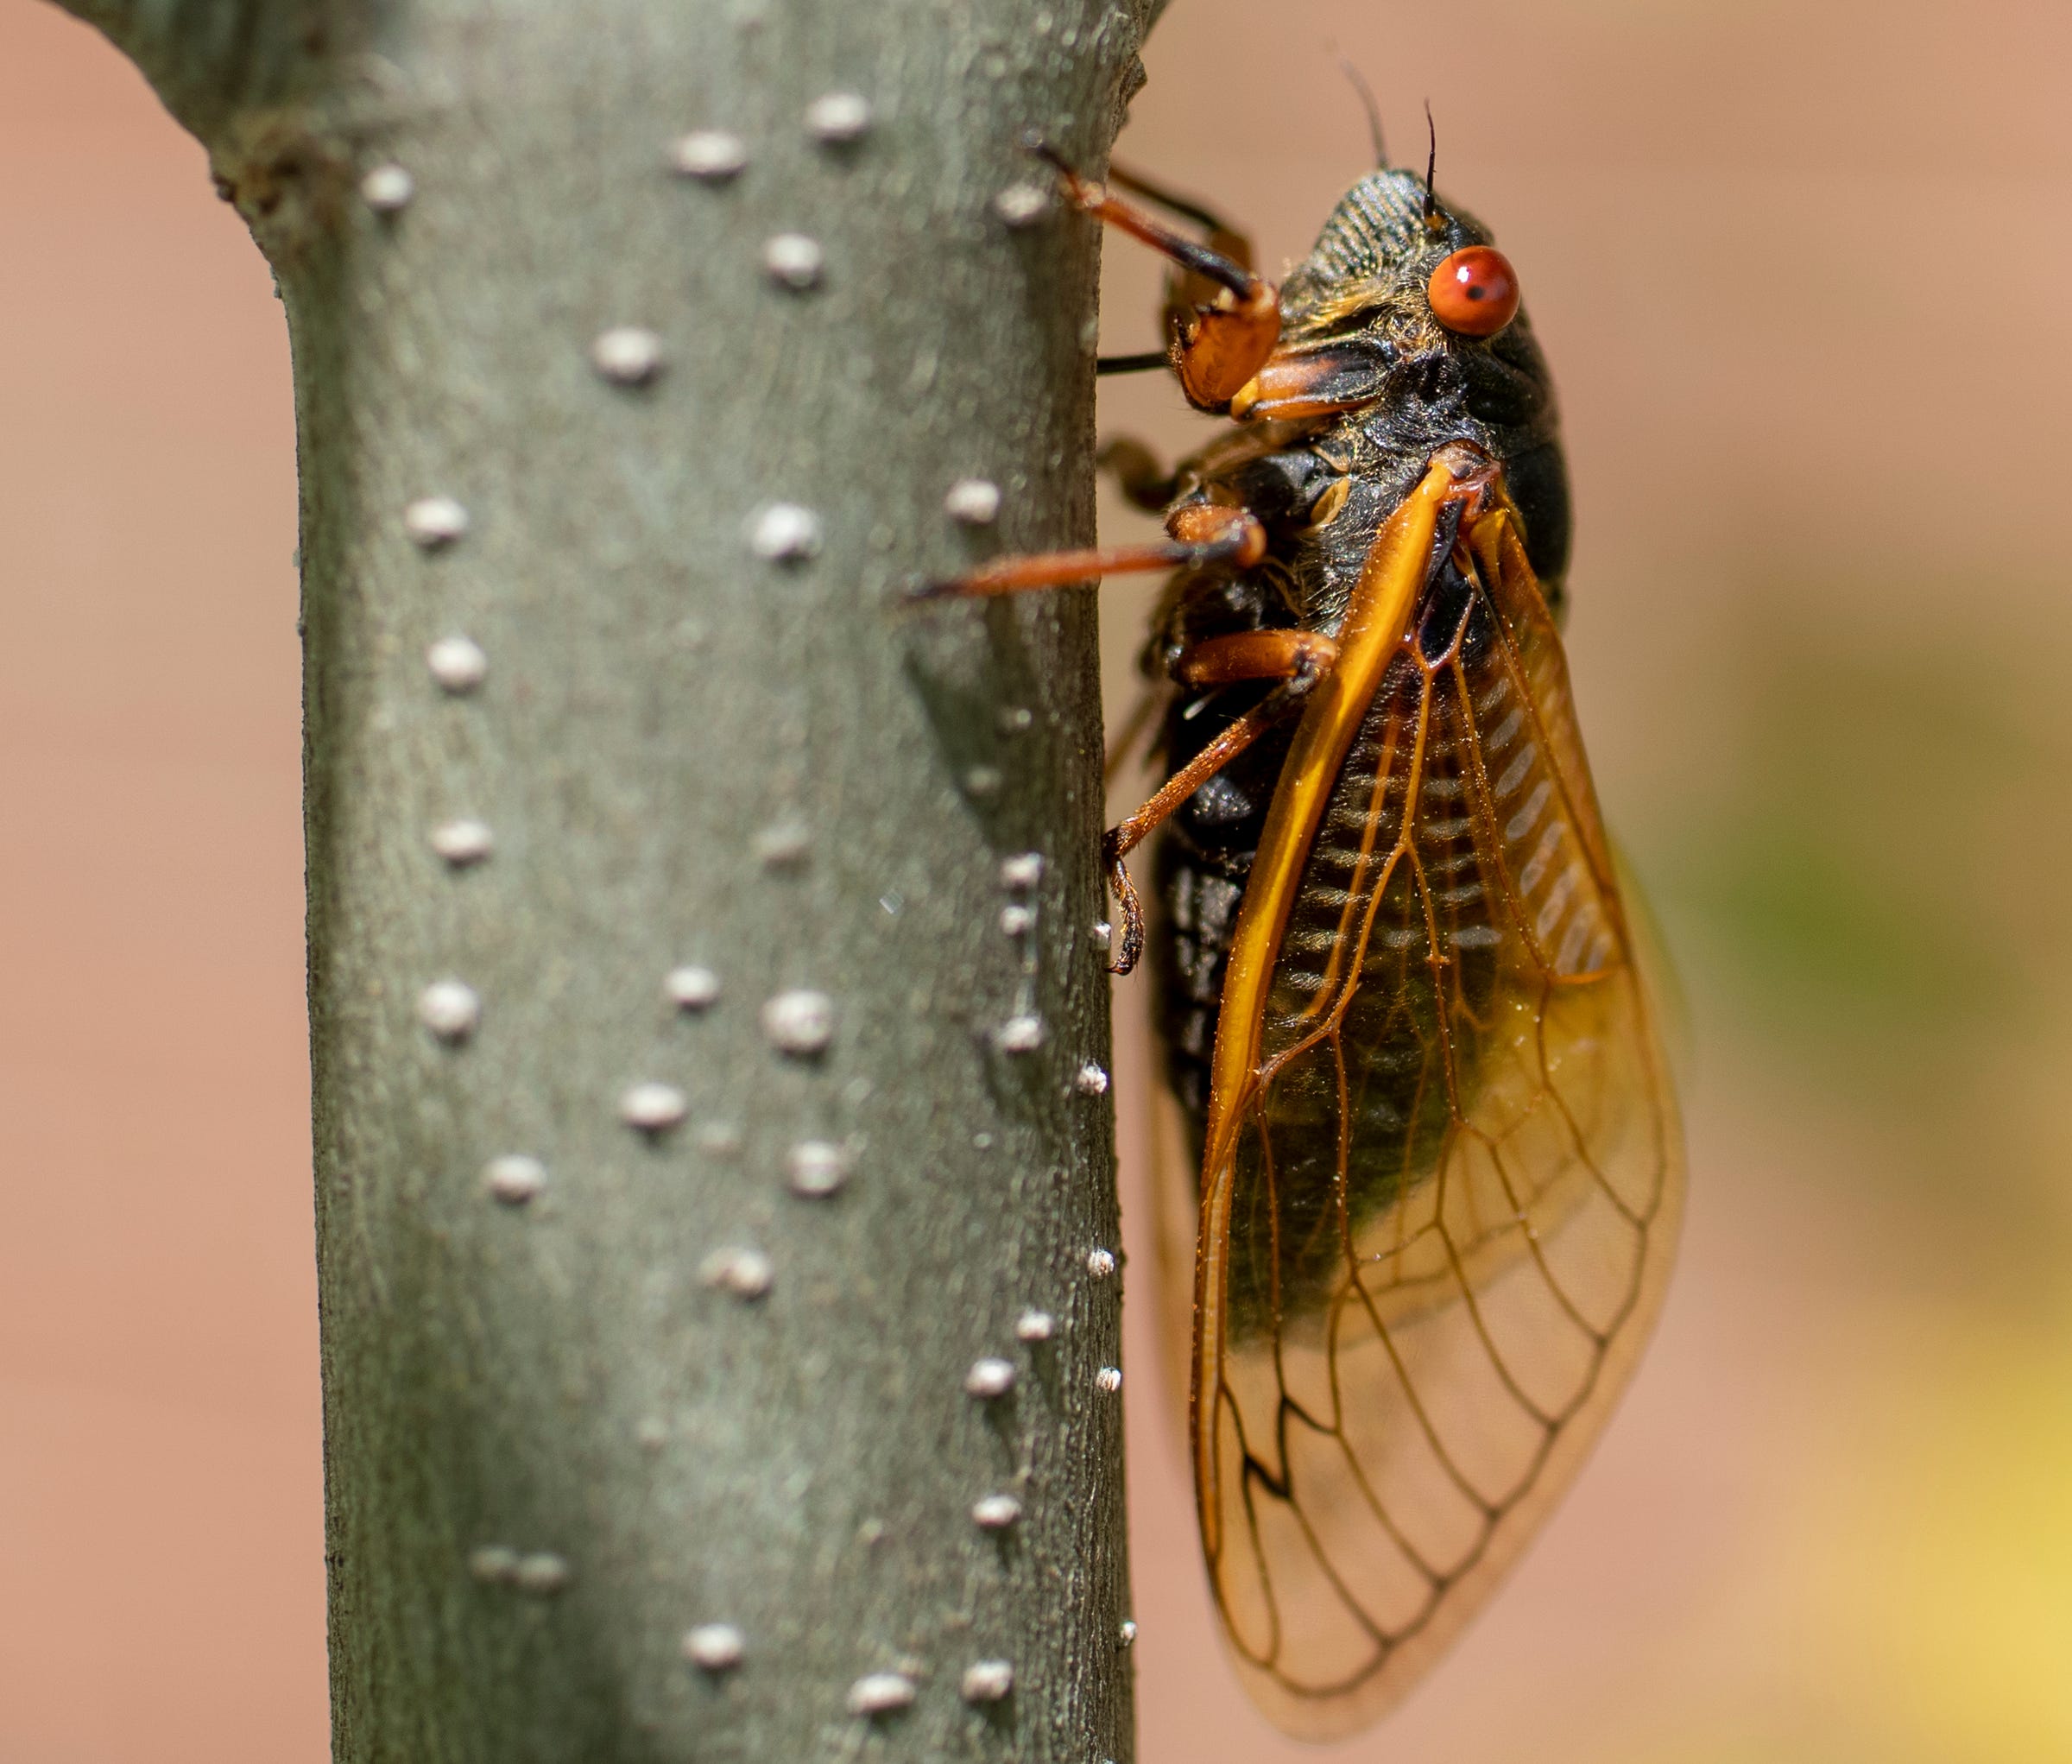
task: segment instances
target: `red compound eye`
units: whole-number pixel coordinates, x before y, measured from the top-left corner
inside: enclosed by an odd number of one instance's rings
[[[1472,246],[1453,252],[1440,262],[1431,277],[1427,295],[1434,314],[1448,330],[1469,337],[1488,338],[1500,332],[1515,318],[1520,302],[1517,277],[1508,260],[1499,251],[1488,246]]]

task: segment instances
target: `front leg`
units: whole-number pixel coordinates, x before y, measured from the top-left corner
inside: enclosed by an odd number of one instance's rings
[[[1167,357],[1190,402],[1202,410],[1221,414],[1270,357],[1280,336],[1281,317],[1278,289],[1235,256],[1188,237],[1145,210],[1114,194],[1106,185],[1083,176],[1039,138],[1029,144],[1057,170],[1064,196],[1071,205],[1153,247],[1184,272],[1183,285],[1214,292],[1212,299],[1168,311],[1173,335]],[[1168,206],[1211,222],[1211,218],[1135,180],[1117,178]],[[1216,224],[1222,242],[1247,250],[1241,237]]]

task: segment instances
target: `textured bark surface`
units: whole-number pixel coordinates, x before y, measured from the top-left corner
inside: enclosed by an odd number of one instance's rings
[[[1120,1399],[1097,1375],[1118,1363],[1118,1283],[1088,1265],[1116,1236],[1109,1101],[1079,1074],[1108,1064],[1091,596],[912,610],[901,591],[985,549],[1088,538],[1095,237],[1077,217],[1005,225],[994,199],[1034,179],[1017,142],[1033,126],[1089,162],[1103,160],[1156,0],[391,0],[387,5],[79,0],[197,132],[277,269],[290,313],[302,451],[311,964],[336,1755],[355,1761],[893,1758],[1127,1759],[1130,1745]],[[668,143],[692,127],[737,134],[747,168],[724,183],[672,175]],[[776,1046],[764,1007],[798,988],[825,995],[832,1035],[818,1053]],[[592,365],[593,339],[617,326],[653,332],[662,366],[647,384],[616,384]],[[750,535],[774,503],[812,511],[817,553],[761,556]],[[828,92],[861,94],[871,123],[846,146],[816,139],[804,114]],[[786,232],[821,248],[820,284],[795,291],[766,273],[766,242]],[[943,497],[967,475],[998,484],[998,526],[959,528]],[[796,1147],[834,1146],[847,1179],[831,1196],[793,1191]],[[527,1204],[491,1198],[484,1168],[511,1154],[537,1160],[545,1182]],[[444,546],[414,543],[405,510],[450,496],[467,528]],[[623,1118],[629,1086],[679,1094],[681,1122],[645,1132]],[[487,661],[479,684],[436,679],[427,649],[464,635]],[[685,1632],[715,1623],[739,1631],[737,1666],[688,1664]],[[870,1673],[901,1674],[912,1706],[859,1716],[851,1687]],[[407,205],[379,212],[360,180],[388,161],[411,174]],[[717,977],[709,1007],[671,1004],[664,977],[691,963]],[[487,828],[489,856],[456,864],[433,850],[464,819]],[[1008,1663],[1005,1698],[968,1700],[970,1666]],[[1017,1498],[1019,1522],[982,1531],[970,1511],[988,1494]],[[982,1356],[1014,1367],[1007,1395],[966,1394]],[[1043,856],[1033,887],[1003,879],[1004,859]],[[1017,1334],[1027,1310],[1055,1318],[1047,1342]]]

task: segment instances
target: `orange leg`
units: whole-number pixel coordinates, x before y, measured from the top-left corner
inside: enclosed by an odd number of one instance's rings
[[[1182,684],[1201,687],[1272,679],[1284,682],[1250,711],[1233,724],[1164,784],[1147,803],[1103,836],[1102,858],[1122,919],[1121,943],[1112,952],[1109,970],[1118,976],[1132,971],[1141,956],[1145,926],[1140,901],[1127,868],[1127,856],[1213,776],[1298,708],[1337,660],[1337,646],[1329,638],[1311,631],[1282,629],[1237,634],[1206,640],[1183,653],[1174,672]]]
[[[1248,271],[1255,269],[1256,256],[1251,239],[1211,210],[1111,162],[1106,182],[1189,221],[1204,231],[1207,248]],[[1220,291],[1219,285],[1197,273],[1176,264],[1169,275],[1166,293],[1166,321],[1168,331],[1191,319],[1195,307],[1213,304]],[[1161,354],[1159,365],[1170,364]]]
[[[998,558],[957,579],[919,585],[910,591],[914,599],[992,596],[1089,582],[1108,574],[1223,565],[1240,570],[1254,566],[1265,555],[1266,534],[1257,519],[1244,510],[1203,503],[1191,503],[1172,511],[1166,522],[1171,539],[1156,543]]]
[[[1113,194],[1105,185],[1083,177],[1039,138],[1029,145],[1056,168],[1067,199],[1083,212],[1134,237],[1213,289],[1214,300],[1191,306],[1178,314],[1169,357],[1186,396],[1198,408],[1219,414],[1266,361],[1280,337],[1279,291],[1237,258],[1185,237],[1141,208]],[[1116,180],[1222,231],[1210,217],[1124,176]]]
[[[1141,175],[1110,163],[1108,182],[1196,224],[1209,234],[1209,246],[1247,269],[1252,269],[1256,256],[1250,239],[1213,211]]]

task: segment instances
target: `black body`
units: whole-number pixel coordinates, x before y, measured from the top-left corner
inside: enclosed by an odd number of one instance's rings
[[[1335,635],[1381,525],[1425,474],[1433,454],[1450,442],[1470,442],[1496,462],[1523,522],[1528,557],[1557,615],[1570,541],[1568,485],[1549,373],[1522,308],[1509,326],[1486,341],[1450,333],[1433,316],[1425,291],[1434,268],[1455,250],[1491,242],[1481,224],[1428,199],[1424,181],[1407,171],[1383,169],[1367,175],[1340,201],[1310,255],[1283,285],[1282,352],[1327,345],[1346,364],[1336,382],[1363,402],[1344,415],[1297,423],[1255,423],[1227,436],[1182,467],[1180,500],[1236,504],[1252,510],[1268,532],[1267,557],[1244,574],[1184,573],[1171,585],[1147,667],[1163,674],[1188,645],[1222,633],[1292,626]],[[1153,951],[1159,1025],[1172,1083],[1194,1130],[1197,1164],[1225,963],[1244,887],[1295,728],[1292,722],[1269,733],[1197,792],[1162,828],[1154,845]],[[1163,759],[1175,771],[1271,690],[1251,684],[1176,695],[1163,725]]]

